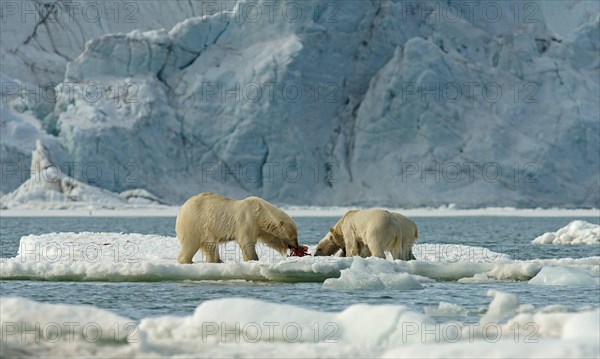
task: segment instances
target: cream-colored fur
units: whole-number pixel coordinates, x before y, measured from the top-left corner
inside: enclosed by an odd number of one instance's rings
[[[286,213],[261,198],[251,197],[241,200],[235,200],[215,193],[201,193],[187,200],[181,208],[176,219],[176,233],[181,247],[177,262],[182,263],[192,263],[192,258],[199,249],[204,254],[206,262],[216,263],[221,262],[218,250],[219,244],[230,241],[235,241],[240,245],[244,260],[258,260],[255,246],[258,241],[262,242],[285,256],[289,247],[298,248],[296,224]]]
[[[334,236],[335,231],[332,227],[328,232],[324,237],[318,244],[315,250],[315,256],[329,256],[335,254],[341,250],[340,257],[346,257],[346,247],[343,235]],[[357,212],[357,210],[350,210],[339,220],[336,226],[345,220],[348,215],[352,213]]]
[[[339,244],[335,242],[335,239],[332,233],[328,232],[322,240],[318,244],[315,251],[315,256],[330,256],[335,254],[341,250],[340,257],[346,257],[346,249],[344,243]]]
[[[415,259],[411,249],[418,238],[418,232],[416,224],[409,219],[398,213],[394,213],[379,209],[369,209],[367,210],[353,210],[346,213],[318,244],[315,255],[332,255],[342,248],[342,256],[348,255],[350,256],[359,255],[363,257],[374,256],[385,258],[385,251],[390,251],[394,259],[411,260]]]
[[[418,228],[416,223],[399,213],[390,212],[400,220],[402,227],[402,239],[403,253],[408,251],[408,260],[415,260],[414,253],[413,255],[412,249],[414,245],[418,239]]]

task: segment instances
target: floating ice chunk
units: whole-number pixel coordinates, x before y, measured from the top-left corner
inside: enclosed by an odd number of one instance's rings
[[[390,348],[378,357],[385,358],[513,358],[598,358],[600,353],[597,337],[599,333],[592,323],[593,319],[598,321],[598,315],[594,313],[585,313],[578,323],[584,324],[585,319],[586,329],[577,330],[582,332],[588,328],[592,330],[580,337],[574,336],[567,339],[553,336],[553,339],[547,339],[535,334],[536,328],[541,328],[542,324],[534,322],[524,323],[516,332],[516,327],[502,326],[502,334],[498,338],[491,334],[483,338],[478,338],[471,342],[463,340],[451,344],[441,340],[433,345],[400,345]],[[559,328],[563,327],[561,323],[554,323]],[[461,339],[469,337],[465,335],[461,335]],[[547,319],[539,317],[540,321]],[[565,321],[570,318],[560,318]]]
[[[471,277],[462,278],[458,280],[459,283],[472,284],[474,284],[496,282],[497,280],[493,278],[491,278],[485,273],[478,273]]]
[[[282,353],[291,353],[296,357],[484,357],[486,353],[496,357],[599,357],[600,313],[598,309],[574,313],[521,312],[504,324],[488,323],[490,330],[481,329],[483,323],[464,324],[453,321],[436,323],[430,316],[411,311],[404,305],[352,305],[340,312],[327,312],[305,309],[297,305],[272,303],[253,299],[233,298],[206,301],[200,304],[192,314],[185,316],[166,316],[143,318],[138,326],[109,311],[89,306],[39,303],[23,298],[0,298],[0,319],[3,331],[3,344],[0,348],[2,356],[55,357],[253,357],[282,357]],[[485,317],[489,318],[510,315],[517,301],[512,294],[489,291],[494,298]],[[62,341],[42,340],[30,331],[38,322],[44,335],[64,323],[81,324],[69,336],[63,335]],[[82,329],[86,323],[94,323],[107,338],[90,340],[85,336],[97,333],[87,326],[87,334]],[[19,331],[21,327],[27,328],[27,336]],[[455,307],[442,304],[440,308]]]
[[[538,244],[600,244],[600,225],[594,224],[579,220],[572,221],[572,222],[555,232],[548,232],[534,239],[531,243]]]
[[[18,256],[0,261],[0,278],[27,279],[63,279],[93,281],[146,281],[169,280],[230,280],[235,279],[265,281],[316,281],[321,282],[327,278],[339,275],[341,269],[349,267],[351,259],[334,260],[330,258],[305,257],[301,258],[287,258],[263,245],[257,245],[258,261],[244,262],[240,248],[235,242],[229,242],[219,248],[224,264],[202,263],[202,254],[198,253],[194,258],[194,265],[179,265],[175,259],[179,250],[179,245],[175,237],[135,234],[81,232],[83,233],[54,233],[25,236],[21,239]]]
[[[577,313],[571,314],[566,318],[568,318],[562,329],[562,339],[579,339],[583,338],[598,342],[600,331],[600,310],[596,310],[591,312]]]
[[[37,336],[43,336],[43,340],[76,340],[114,342],[126,342],[129,335],[133,333],[135,328],[135,323],[129,319],[122,317],[111,312],[88,305],[49,304],[36,302],[25,298],[17,297],[1,297],[0,302],[0,322],[4,331],[3,342],[9,337],[22,337],[33,333]]]
[[[410,275],[406,273],[398,273],[396,274],[386,273],[375,274],[383,284],[386,289],[422,289],[423,287]]]
[[[502,262],[495,265],[493,269],[488,272],[487,275],[499,280],[517,280],[521,281],[530,279],[538,273],[542,267],[542,263],[538,261],[518,261],[514,262]]]
[[[377,275],[361,272],[359,271],[343,270],[339,278],[330,278],[325,280],[323,284],[323,288],[342,290],[355,290],[359,289],[370,290],[378,290],[385,289],[385,286],[381,280]]]
[[[408,273],[396,272],[393,263],[385,260],[372,258],[366,259],[355,257],[349,269],[342,270],[340,278],[329,278],[324,281],[323,286],[325,288],[341,290],[358,290],[363,289],[367,290],[394,289],[402,290],[421,289],[424,287]]]
[[[542,308],[541,310],[531,313],[521,313],[510,319],[504,326],[508,331],[509,327],[517,335],[517,327],[520,336],[519,340],[531,343],[534,342],[539,342],[544,338],[566,338],[588,341],[591,337],[597,346],[599,344],[597,339],[600,334],[600,329],[598,325],[600,312],[598,308],[577,313],[549,311],[549,308]]]
[[[483,258],[454,262],[449,262],[440,257],[438,262],[387,260],[376,258],[342,257],[285,257],[262,244],[257,245],[258,261],[244,261],[239,245],[232,241],[219,247],[223,264],[204,263],[200,251],[194,258],[193,265],[181,265],[176,262],[179,246],[177,237],[137,234],[83,232],[79,233],[51,233],[21,237],[19,252],[16,257],[0,259],[0,279],[33,279],[56,280],[97,281],[225,280],[277,281],[282,282],[322,282],[329,278],[340,279],[339,285],[345,281],[361,280],[361,284],[356,284],[356,289],[395,288],[399,289],[420,288],[413,282],[422,283],[437,281],[459,281],[463,283],[472,283],[503,280],[512,281],[528,281],[537,275],[543,267],[573,267],[587,272],[593,277],[600,277],[600,257],[549,259],[539,259],[527,261],[514,261],[503,257],[498,261],[487,261]],[[463,246],[466,252],[478,251],[480,247]],[[439,245],[444,251],[453,247],[449,245]],[[337,282],[331,279],[326,286]],[[351,270],[341,273],[353,266]],[[314,253],[314,245],[310,251]]]
[[[416,323],[432,324],[432,320],[424,315],[409,311],[405,306],[393,305],[374,305],[359,304],[350,306],[341,312],[331,313],[305,309],[291,305],[271,303],[252,299],[233,298],[208,301],[201,304],[191,316],[181,318],[169,316],[143,319],[140,324],[141,344],[146,350],[164,350],[170,348],[171,353],[187,353],[199,349],[204,350],[207,345],[222,344],[251,343],[259,347],[270,344],[280,347],[293,343],[308,345],[327,344],[330,350],[337,352],[347,345],[373,349],[399,342],[406,325]],[[420,327],[414,326],[416,330],[404,337],[404,342],[421,340]]]
[[[576,286],[596,286],[600,284],[600,278],[592,276],[589,272],[579,268],[569,267],[543,267],[537,275],[528,282],[529,284],[538,285],[553,285]]]
[[[497,322],[507,317],[514,315],[519,307],[519,303],[517,298],[515,295],[494,290],[488,290],[487,295],[494,298],[493,299],[489,306],[486,314],[481,318],[480,323],[484,324],[493,322]]]

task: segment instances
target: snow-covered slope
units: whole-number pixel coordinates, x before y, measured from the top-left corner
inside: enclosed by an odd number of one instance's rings
[[[271,2],[240,2],[212,15],[207,10],[174,25],[184,2],[137,3],[161,12],[164,6],[175,9],[161,20],[146,15],[137,28],[154,30],[104,35],[90,32],[83,52],[76,57],[77,46],[69,45],[70,57],[54,110],[44,118],[42,127],[57,135],[69,160],[78,163],[92,162],[104,169],[131,164],[137,181],[152,192],[175,203],[199,191],[219,191],[235,196],[256,194],[279,203],[325,205],[436,206],[451,203],[469,207],[494,206],[597,207],[599,203],[599,75],[599,17],[562,38],[547,27],[541,10],[530,14],[508,2],[482,1],[472,10],[472,2],[443,2],[283,1],[273,10]],[[131,185],[107,175],[97,178],[96,185],[114,191],[130,189]],[[500,12],[493,18],[482,10],[492,7]],[[125,25],[105,28],[114,31],[130,31]],[[450,17],[449,7],[464,16]],[[36,41],[49,44],[40,34]]]

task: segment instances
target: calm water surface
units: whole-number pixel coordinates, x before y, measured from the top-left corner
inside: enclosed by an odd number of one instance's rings
[[[51,303],[88,304],[107,309],[135,320],[146,317],[164,315],[190,315],[201,302],[212,299],[232,297],[245,297],[290,304],[325,311],[338,311],[356,303],[383,304],[404,304],[419,312],[429,306],[435,307],[441,301],[458,304],[470,310],[466,321],[476,321],[491,300],[485,295],[490,288],[517,294],[521,303],[529,303],[539,307],[552,304],[562,304],[575,308],[587,306],[600,307],[600,287],[533,286],[523,282],[506,282],[482,284],[464,284],[456,282],[424,283],[424,290],[363,290],[343,292],[323,289],[320,283],[278,283],[231,281],[191,282],[78,282],[13,281],[0,281],[0,289],[3,296],[15,295]],[[541,233],[557,230],[577,218],[470,217],[415,217],[420,233],[419,243],[446,243],[485,247],[493,251],[504,253],[515,259],[580,258],[600,255],[600,246],[572,245],[533,245],[529,242]],[[85,217],[11,218],[0,218],[0,257],[15,257],[21,236],[54,232],[115,232],[153,234],[174,236],[175,218],[134,218],[130,217],[110,218]],[[338,218],[320,217],[297,217],[300,241],[305,244],[316,244]],[[581,218],[592,223],[599,223],[599,218]]]

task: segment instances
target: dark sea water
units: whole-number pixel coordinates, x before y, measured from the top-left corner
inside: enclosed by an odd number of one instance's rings
[[[573,308],[600,306],[600,286],[536,286],[523,282],[501,282],[478,284],[466,284],[455,282],[441,282],[423,283],[424,290],[371,290],[337,291],[322,288],[322,283],[286,283],[231,281],[96,282],[84,282],[25,280],[0,280],[1,296],[20,296],[48,303],[91,304],[136,320],[146,317],[165,315],[190,315],[197,306],[204,301],[217,298],[246,297],[281,303],[286,303],[324,311],[338,311],[356,303],[383,304],[402,304],[421,312],[427,307],[435,307],[441,301],[462,305],[469,311],[466,321],[476,321],[491,299],[485,295],[490,288],[516,294],[521,303],[529,303],[539,307],[554,304],[563,304]],[[442,243],[484,247],[508,255],[515,260],[562,258],[582,258],[600,255],[600,246],[578,245],[532,245],[530,241],[544,232],[555,231],[575,219],[581,219],[598,224],[598,218],[555,218],[497,217],[423,217],[413,219],[419,226],[419,243]],[[25,235],[55,232],[120,232],[174,236],[175,218],[135,217],[110,218],[106,217],[79,217],[18,218],[2,217],[0,225],[0,240],[1,258],[14,257],[17,253],[20,238]],[[315,244],[324,235],[324,231],[336,222],[338,218],[320,217],[301,217],[295,219],[298,225],[300,243]]]

